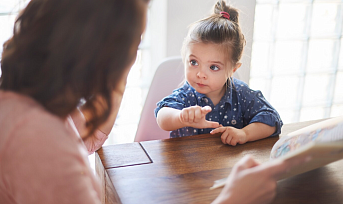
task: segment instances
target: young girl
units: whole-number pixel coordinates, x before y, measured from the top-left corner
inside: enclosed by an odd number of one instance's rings
[[[231,145],[241,144],[271,136],[278,135],[281,131],[282,122],[280,117],[276,110],[266,101],[261,92],[250,89],[246,83],[232,77],[233,73],[242,65],[240,61],[245,43],[245,39],[238,22],[238,13],[237,9],[226,5],[225,1],[218,1],[214,7],[214,13],[208,17],[196,22],[191,26],[182,48],[182,54],[185,70],[186,82],[182,87],[174,90],[172,94],[166,97],[161,101],[157,103],[155,114],[157,118],[157,122],[162,129],[169,131],[172,138],[207,133],[222,133],[221,138],[223,143]]]

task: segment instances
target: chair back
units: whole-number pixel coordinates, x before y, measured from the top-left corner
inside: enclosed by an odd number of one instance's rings
[[[151,140],[166,139],[170,137],[170,132],[162,130],[158,125],[155,118],[154,114],[154,110],[156,107],[156,103],[161,100],[165,97],[171,94],[174,89],[178,88],[184,79],[184,68],[181,57],[170,57],[161,62],[157,68],[151,83],[144,105],[142,111],[136,134],[134,142],[146,141]]]

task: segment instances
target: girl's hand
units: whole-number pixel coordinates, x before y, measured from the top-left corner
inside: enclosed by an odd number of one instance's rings
[[[220,127],[219,123],[217,122],[207,121],[206,118],[206,114],[212,111],[211,107],[209,106],[202,107],[198,106],[190,106],[192,107],[184,108],[180,113],[179,118],[180,122],[186,126],[196,128],[215,128]]]
[[[242,144],[246,143],[247,141],[247,136],[246,132],[242,129],[238,129],[230,126],[225,126],[227,127],[220,127],[215,129],[210,132],[211,134],[222,133],[221,138],[222,142],[229,145],[236,146],[237,143]]]

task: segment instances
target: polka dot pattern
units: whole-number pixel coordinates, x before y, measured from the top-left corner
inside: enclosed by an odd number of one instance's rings
[[[206,95],[196,92],[194,88],[190,86],[187,81],[182,87],[174,90],[172,94],[164,98],[157,103],[157,107],[155,110],[155,116],[157,116],[158,111],[163,107],[169,107],[181,110],[184,108],[197,105],[202,107],[207,106],[211,107],[212,111],[206,115],[206,120],[218,122],[224,126],[232,126],[240,129],[253,122],[260,122],[272,126],[276,126],[276,132],[271,136],[279,135],[283,124],[281,118],[277,112],[264,97],[261,91],[256,91],[249,88],[247,84],[240,80],[231,77],[231,84],[227,89],[225,94],[219,103],[215,107],[210,98],[209,99]],[[171,131],[170,136],[172,138],[209,133],[212,129],[209,128],[205,129],[200,129],[189,127],[185,127],[177,130]]]

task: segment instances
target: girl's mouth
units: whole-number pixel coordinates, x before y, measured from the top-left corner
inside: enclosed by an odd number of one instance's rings
[[[200,87],[204,87],[206,85],[199,83],[196,84]]]

